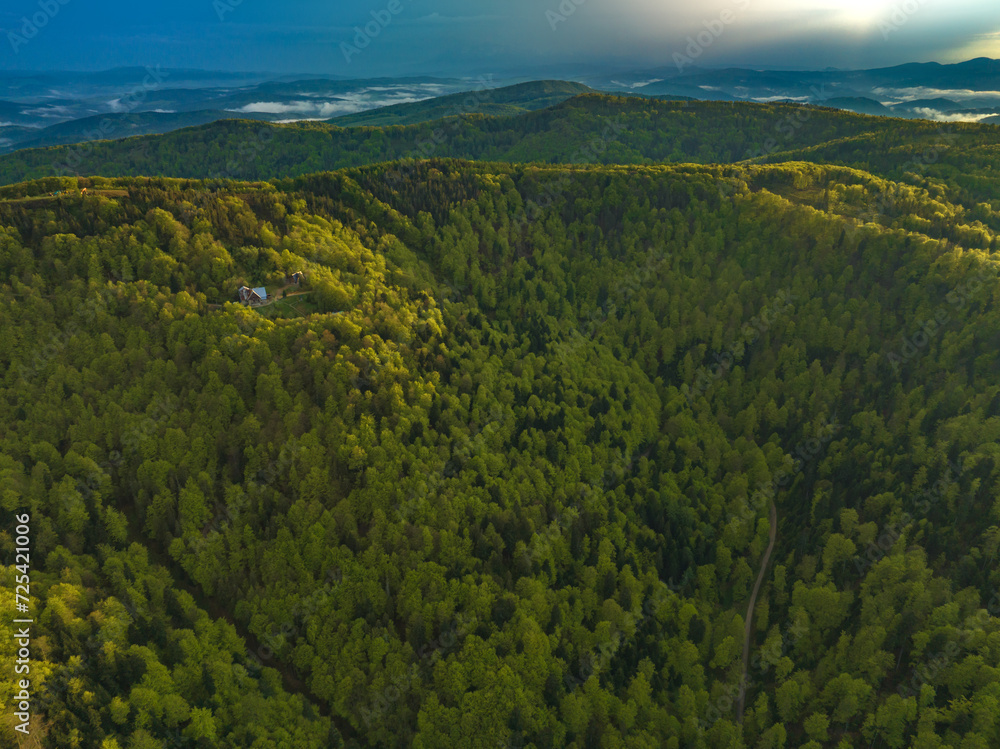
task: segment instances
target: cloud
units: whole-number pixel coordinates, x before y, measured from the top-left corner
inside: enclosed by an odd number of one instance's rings
[[[51,105],[51,106],[28,109],[24,109],[21,114],[27,116],[45,118],[69,118],[72,114],[72,110],[68,107],[60,105]]]
[[[872,89],[872,93],[878,96],[884,96],[902,101],[915,99],[944,98],[956,100],[969,99],[976,99],[986,97],[993,97],[1000,98],[1000,90],[982,90],[978,91],[969,89],[941,89],[926,87],[918,87],[898,88],[880,87]]]
[[[979,122],[990,117],[996,116],[1000,112],[996,112],[983,114],[959,113],[954,113],[946,114],[938,110],[922,107],[913,109],[914,113],[925,119],[941,122]]]
[[[422,101],[440,95],[446,89],[438,84],[423,84],[416,86],[387,86],[371,87],[341,95],[336,99],[321,100],[317,99],[303,99],[284,102],[274,101],[257,101],[229,111],[246,114],[302,115],[281,121],[315,120],[326,119],[392,105]]]
[[[751,97],[753,101],[767,103],[777,101],[809,101],[811,97],[809,96],[791,96],[783,95],[781,96]]]
[[[461,23],[491,21],[510,21],[509,16],[495,15],[444,15],[438,12],[435,12],[416,19],[417,23]]]
[[[618,80],[611,80],[612,84],[623,89],[633,89],[642,88],[655,83],[661,82],[664,78],[652,78],[648,80],[630,83]]]
[[[253,113],[282,114],[294,112],[306,113],[324,105],[317,103],[303,101],[288,103],[270,102],[262,101],[251,103],[239,108],[227,110],[240,113]]]
[[[958,60],[980,57],[1000,58],[1000,31],[993,31],[975,35],[969,43],[956,52],[956,56]]]
[[[429,96],[438,96],[443,95],[452,90],[447,85],[427,83],[414,86],[403,86],[399,85],[389,86],[371,86],[354,93],[377,92],[395,92],[408,95],[413,95],[425,93]]]

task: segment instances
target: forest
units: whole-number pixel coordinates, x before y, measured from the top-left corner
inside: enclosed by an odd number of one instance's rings
[[[24,150],[0,156],[0,185],[56,175],[91,177],[151,176],[252,180],[289,177],[396,160],[405,161],[448,158],[525,163],[598,163],[602,164],[731,163],[752,160],[801,160],[855,167],[896,179],[904,175],[880,170],[905,166],[917,153],[929,174],[977,179],[979,189],[993,191],[1000,126],[871,117],[815,105],[660,100],[586,93],[538,110],[509,116],[458,115],[472,107],[491,111],[506,104],[491,90],[473,90],[451,105],[452,96],[408,106],[398,112],[381,110],[346,118],[344,123],[376,123],[387,126],[339,127],[336,123],[304,122],[280,125],[246,120],[225,120],[160,135]],[[545,87],[537,86],[524,92],[533,107],[544,101]],[[515,88],[502,90],[511,102],[520,102]],[[559,97],[570,96],[570,84],[564,84]],[[397,114],[405,124],[391,124]],[[423,114],[429,121],[412,122]]]
[[[0,574],[14,591],[20,517],[30,517],[33,727],[38,746],[57,748],[285,747],[819,749],[858,747],[985,749],[1000,746],[1000,442],[999,129],[989,126],[869,117],[814,106],[663,101],[589,94],[511,117],[474,115],[382,128],[224,121],[163,135],[19,152],[0,156]],[[0,637],[0,747],[16,747],[17,640]],[[241,305],[240,288],[266,288],[268,305]],[[10,595],[0,601],[5,621],[19,618]]]

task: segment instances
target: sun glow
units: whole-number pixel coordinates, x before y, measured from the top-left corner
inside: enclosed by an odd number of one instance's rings
[[[925,0],[854,0],[820,0],[814,3],[815,10],[822,14],[822,23],[827,24],[833,21],[840,26],[847,26],[859,29],[868,29],[884,24],[892,24],[894,15],[897,23],[902,20],[903,15],[907,17],[922,10]],[[784,0],[780,0],[780,7],[788,12],[802,13],[802,3],[789,4]]]
[[[979,57],[986,57],[996,59],[1000,59],[1000,31],[993,31],[979,35],[963,48],[956,51],[952,57],[952,61],[958,62],[964,60]]]
[[[841,0],[834,5],[839,15],[846,22],[857,27],[869,27],[884,23],[893,23],[893,12],[901,12],[905,14],[899,3],[883,0]],[[912,0],[907,6],[911,4],[918,10],[921,4],[916,0]]]

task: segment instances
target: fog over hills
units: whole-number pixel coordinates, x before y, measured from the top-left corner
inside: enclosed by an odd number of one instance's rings
[[[1000,113],[1000,61],[981,58],[951,65],[925,63],[858,71],[767,71],[733,68],[716,70],[685,66],[596,75],[583,73],[578,79],[548,84],[556,87],[548,97],[537,89],[510,89],[503,93],[475,93],[517,85],[519,81],[486,73],[464,79],[426,77],[360,79],[145,68],[125,68],[95,73],[0,73],[0,151],[161,132],[229,117],[283,122],[336,119],[339,124],[406,124],[456,113],[512,114],[558,103],[561,95],[590,89],[658,97],[732,101],[792,101],[822,104],[864,113],[952,121],[987,121]],[[437,99],[436,103],[415,107],[410,105]],[[474,98],[454,96],[472,92]]]

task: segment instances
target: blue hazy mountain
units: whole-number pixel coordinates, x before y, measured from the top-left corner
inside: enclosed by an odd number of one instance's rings
[[[363,125],[411,124],[453,114],[511,115],[555,105],[588,89],[652,97],[729,101],[793,101],[825,105],[861,113],[925,119],[987,121],[1000,114],[1000,61],[979,58],[956,64],[918,63],[866,70],[775,71],[740,68],[706,69],[692,64],[603,74],[580,70],[578,77],[567,67],[564,81],[528,81],[475,76],[460,79],[428,76],[345,79],[332,76],[241,73],[181,69],[121,68],[100,72],[34,73],[0,72],[0,151],[147,134],[156,134],[226,118],[254,119],[276,122],[323,120],[346,126]]]

